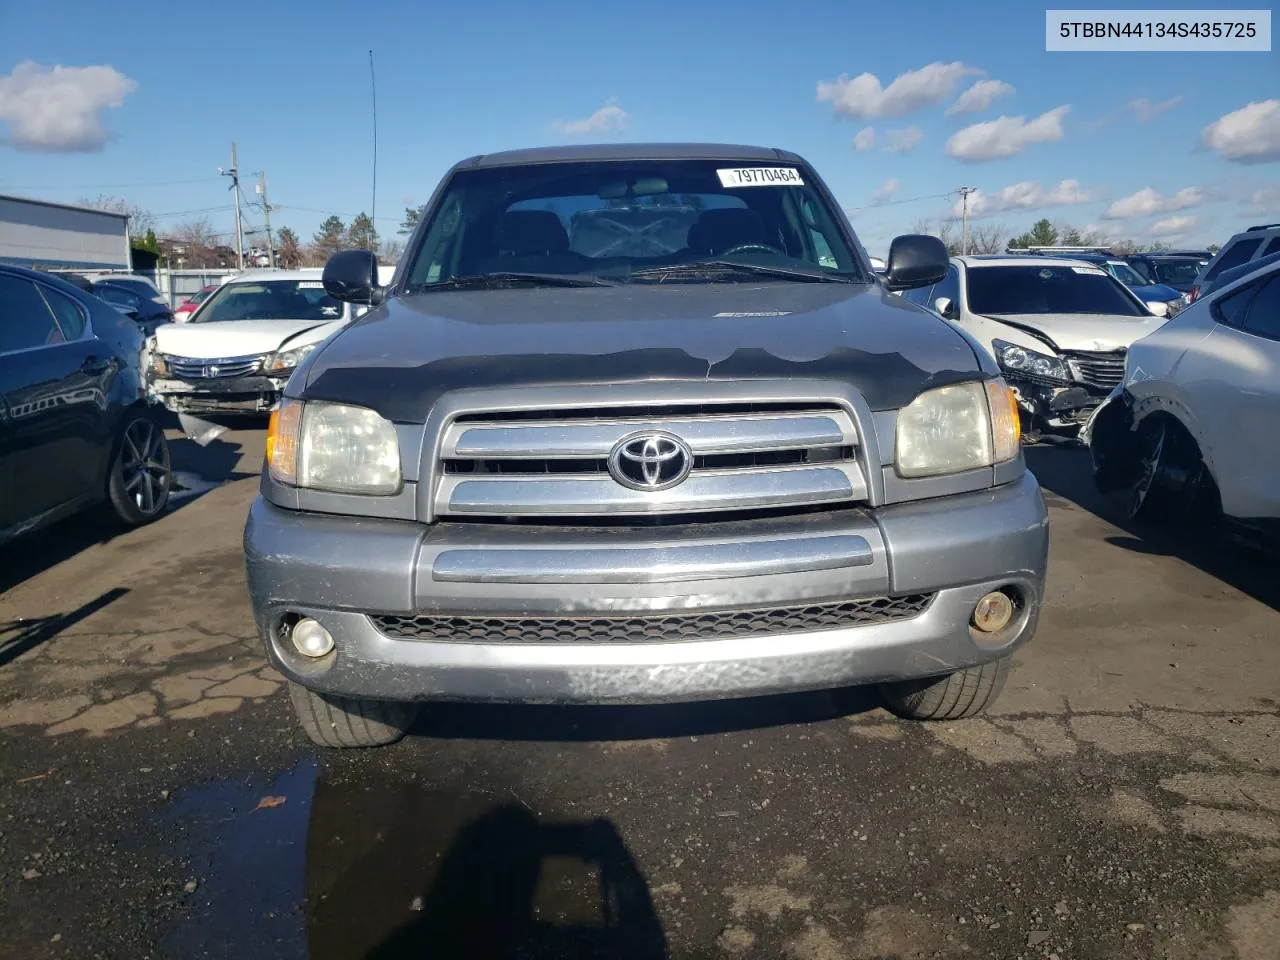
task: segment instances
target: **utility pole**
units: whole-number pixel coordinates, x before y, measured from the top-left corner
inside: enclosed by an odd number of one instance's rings
[[[961,255],[968,255],[967,207],[967,197],[972,193],[976,191],[976,187],[963,186],[958,189],[962,199],[962,234]]]
[[[234,195],[234,207],[236,238],[237,261],[238,269],[243,271],[244,267],[243,244],[243,232],[241,214],[241,197],[238,172],[236,144],[232,141],[230,156],[231,165],[228,171],[219,170],[219,174],[231,177],[232,183],[231,189]]]
[[[265,172],[260,172],[257,193],[261,195],[264,220],[269,266],[273,268],[276,266],[270,221],[270,206],[268,201]]]

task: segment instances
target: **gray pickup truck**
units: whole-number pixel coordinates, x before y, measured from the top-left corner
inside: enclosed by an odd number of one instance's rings
[[[336,254],[323,273],[327,292],[373,309],[311,353],[290,378],[269,430],[267,465],[243,535],[252,602],[270,661],[287,677],[302,726],[314,742],[335,747],[382,745],[403,736],[424,701],[646,704],[877,684],[889,708],[909,719],[956,719],[983,711],[1001,691],[1014,650],[1035,632],[1046,570],[1047,516],[1040,490],[1021,457],[1017,410],[993,360],[968,334],[890,292],[933,283],[946,274],[947,253],[935,237],[899,236],[879,277],[825,184],[799,155],[756,147],[653,144],[529,150],[474,157],[450,169],[430,201],[389,286],[378,286],[375,258],[361,250]]]

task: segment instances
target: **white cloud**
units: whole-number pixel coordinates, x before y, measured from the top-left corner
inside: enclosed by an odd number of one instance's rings
[[[964,91],[958,98],[945,112],[946,116],[967,113],[979,112],[986,109],[997,99],[1014,93],[1014,88],[1005,82],[990,79],[977,81]]]
[[[126,98],[137,89],[137,83],[109,66],[65,67],[58,65],[47,69],[31,60],[16,66],[8,76],[0,76],[0,119],[9,124],[8,142],[18,150],[37,152],[91,152],[101,150],[109,137],[102,120],[102,110],[120,107]]]
[[[1063,139],[1062,119],[1070,110],[1070,105],[1062,105],[1028,121],[1022,116],[1001,116],[995,120],[974,124],[955,133],[946,143],[946,153],[955,159],[969,163],[978,163],[1015,156],[1032,143],[1054,142]]]
[[[1226,160],[1247,164],[1280,160],[1280,98],[1252,103],[1225,115],[1203,129],[1201,137],[1203,145],[1221,153]]]
[[[1184,234],[1196,224],[1196,218],[1192,216],[1176,216],[1158,221],[1151,226],[1150,232],[1153,237],[1165,237],[1176,236]]]
[[[988,194],[978,190],[971,194],[968,200],[969,218],[974,219],[992,216],[1006,211],[1039,209],[1057,206],[1080,204],[1092,201],[1096,196],[1082,188],[1078,180],[1066,179],[1046,190],[1038,181],[1024,181],[1008,186],[993,194]],[[953,208],[953,214],[960,217],[963,204],[958,201]]]
[[[632,117],[619,106],[616,100],[612,98],[588,117],[567,121],[558,119],[552,123],[552,128],[563,134],[572,135],[619,133],[624,129]]]
[[[1151,103],[1147,98],[1139,98],[1132,100],[1128,103],[1128,109],[1134,113],[1140,123],[1144,124],[1181,103],[1183,96],[1179,94],[1162,101]]]
[[[817,85],[817,102],[831,102],[836,116],[859,120],[899,117],[939,103],[949,97],[964,78],[982,72],[959,62],[947,63],[935,62],[915,70],[902,73],[886,87],[882,87],[879,77],[870,73],[863,73],[851,79],[843,73],[835,81],[819,81]]]
[[[1245,202],[1250,208],[1251,214],[1258,215],[1268,215],[1280,208],[1280,186],[1268,186],[1254,190]]]
[[[923,137],[923,131],[918,127],[910,126],[905,128],[891,130],[887,132],[885,151],[891,154],[904,154],[912,152],[919,144]]]
[[[1163,196],[1151,188],[1145,188],[1113,202],[1101,216],[1105,219],[1120,219],[1147,216],[1174,212],[1192,207],[1204,202],[1206,198],[1205,191],[1198,187],[1186,187],[1167,197]]]
[[[874,146],[876,137],[874,128],[870,127],[865,127],[855,135],[852,142],[854,152],[863,152],[871,150]]]
[[[898,180],[894,178],[890,178],[874,191],[872,198],[873,203],[880,204],[887,202],[895,195],[901,185]]]

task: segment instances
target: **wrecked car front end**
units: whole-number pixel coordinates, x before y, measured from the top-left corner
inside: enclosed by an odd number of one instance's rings
[[[149,393],[173,413],[234,413],[257,414],[269,412],[278,403],[284,387],[296,364],[282,368],[275,354],[219,358],[192,358],[161,354],[152,351],[149,368]]]
[[[1115,387],[1123,382],[1126,351],[1073,351],[1046,345],[1047,351],[1042,353],[1018,344],[997,339],[993,343],[996,358],[1028,421],[1053,430],[1073,430],[1081,427]]]

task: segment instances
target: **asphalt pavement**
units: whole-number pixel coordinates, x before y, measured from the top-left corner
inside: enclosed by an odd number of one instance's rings
[[[1031,447],[1027,457],[1046,489],[1053,529],[1047,603],[1037,638],[1020,652],[1007,689],[989,718],[924,726],[897,721],[858,691],[648,708],[432,707],[408,740],[383,750],[332,753],[312,748],[296,726],[280,678],[262,660],[246,598],[240,537],[261,464],[262,430],[234,430],[203,449],[181,439],[173,447],[184,490],[158,523],[125,535],[85,517],[0,551],[0,958],[558,958],[956,958],[1276,960],[1280,933],[1280,589],[1277,561],[1201,536],[1153,536],[1125,527],[1089,487],[1086,453],[1073,446]]]

